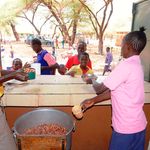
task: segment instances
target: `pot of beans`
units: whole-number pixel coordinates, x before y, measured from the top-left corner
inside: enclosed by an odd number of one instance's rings
[[[37,109],[23,115],[17,119],[14,125],[14,134],[15,134],[18,145],[18,149],[21,150],[49,150],[53,149],[64,150],[70,150],[71,148],[72,131],[74,130],[74,122],[72,118],[67,114],[64,112],[54,109]]]

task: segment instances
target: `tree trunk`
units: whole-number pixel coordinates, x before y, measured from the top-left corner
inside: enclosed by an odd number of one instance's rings
[[[16,40],[16,41],[20,41],[19,34],[17,33],[15,25],[11,22],[10,25],[12,29],[14,36]]]
[[[61,28],[61,30],[63,33],[65,39],[64,40],[68,42],[69,42],[69,32],[68,32],[66,24],[63,23],[63,19],[62,21],[59,16],[57,14],[53,9],[50,3],[46,2],[43,0],[42,1],[42,3],[46,6],[48,7],[54,18],[55,18],[58,23],[60,28]]]
[[[72,35],[71,40],[71,46],[74,44],[77,30],[77,22],[78,22],[76,18],[73,23]]]
[[[37,29],[35,25],[32,26],[35,28],[35,29],[38,35],[42,34],[41,33],[41,31]]]
[[[60,25],[62,31],[64,36],[64,40],[68,42],[69,42],[69,36],[70,38],[66,25]]]
[[[98,49],[98,53],[101,55],[103,55],[103,38],[101,37],[99,37]]]

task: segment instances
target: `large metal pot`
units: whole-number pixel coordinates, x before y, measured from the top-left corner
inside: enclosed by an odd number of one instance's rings
[[[47,123],[57,124],[61,125],[67,129],[66,139],[67,143],[66,150],[70,150],[71,148],[72,130],[73,132],[74,126],[74,122],[72,118],[67,114],[61,111],[54,109],[36,109],[36,110],[29,112],[23,115],[17,119],[14,125],[14,134],[15,132],[16,136],[21,135],[24,131],[25,129],[33,127],[44,123],[49,124]]]

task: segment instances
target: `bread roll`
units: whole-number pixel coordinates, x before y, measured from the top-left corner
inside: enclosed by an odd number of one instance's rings
[[[83,115],[82,109],[80,105],[75,105],[72,109],[72,113],[75,115],[77,119],[80,119],[84,116]]]

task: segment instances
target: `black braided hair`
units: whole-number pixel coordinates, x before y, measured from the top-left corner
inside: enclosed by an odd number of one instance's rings
[[[139,31],[134,31],[129,33],[125,36],[124,40],[130,44],[131,44],[132,48],[139,54],[141,53],[145,46],[147,42],[147,38],[145,32],[143,31],[147,30],[143,27],[141,27],[140,26]]]

